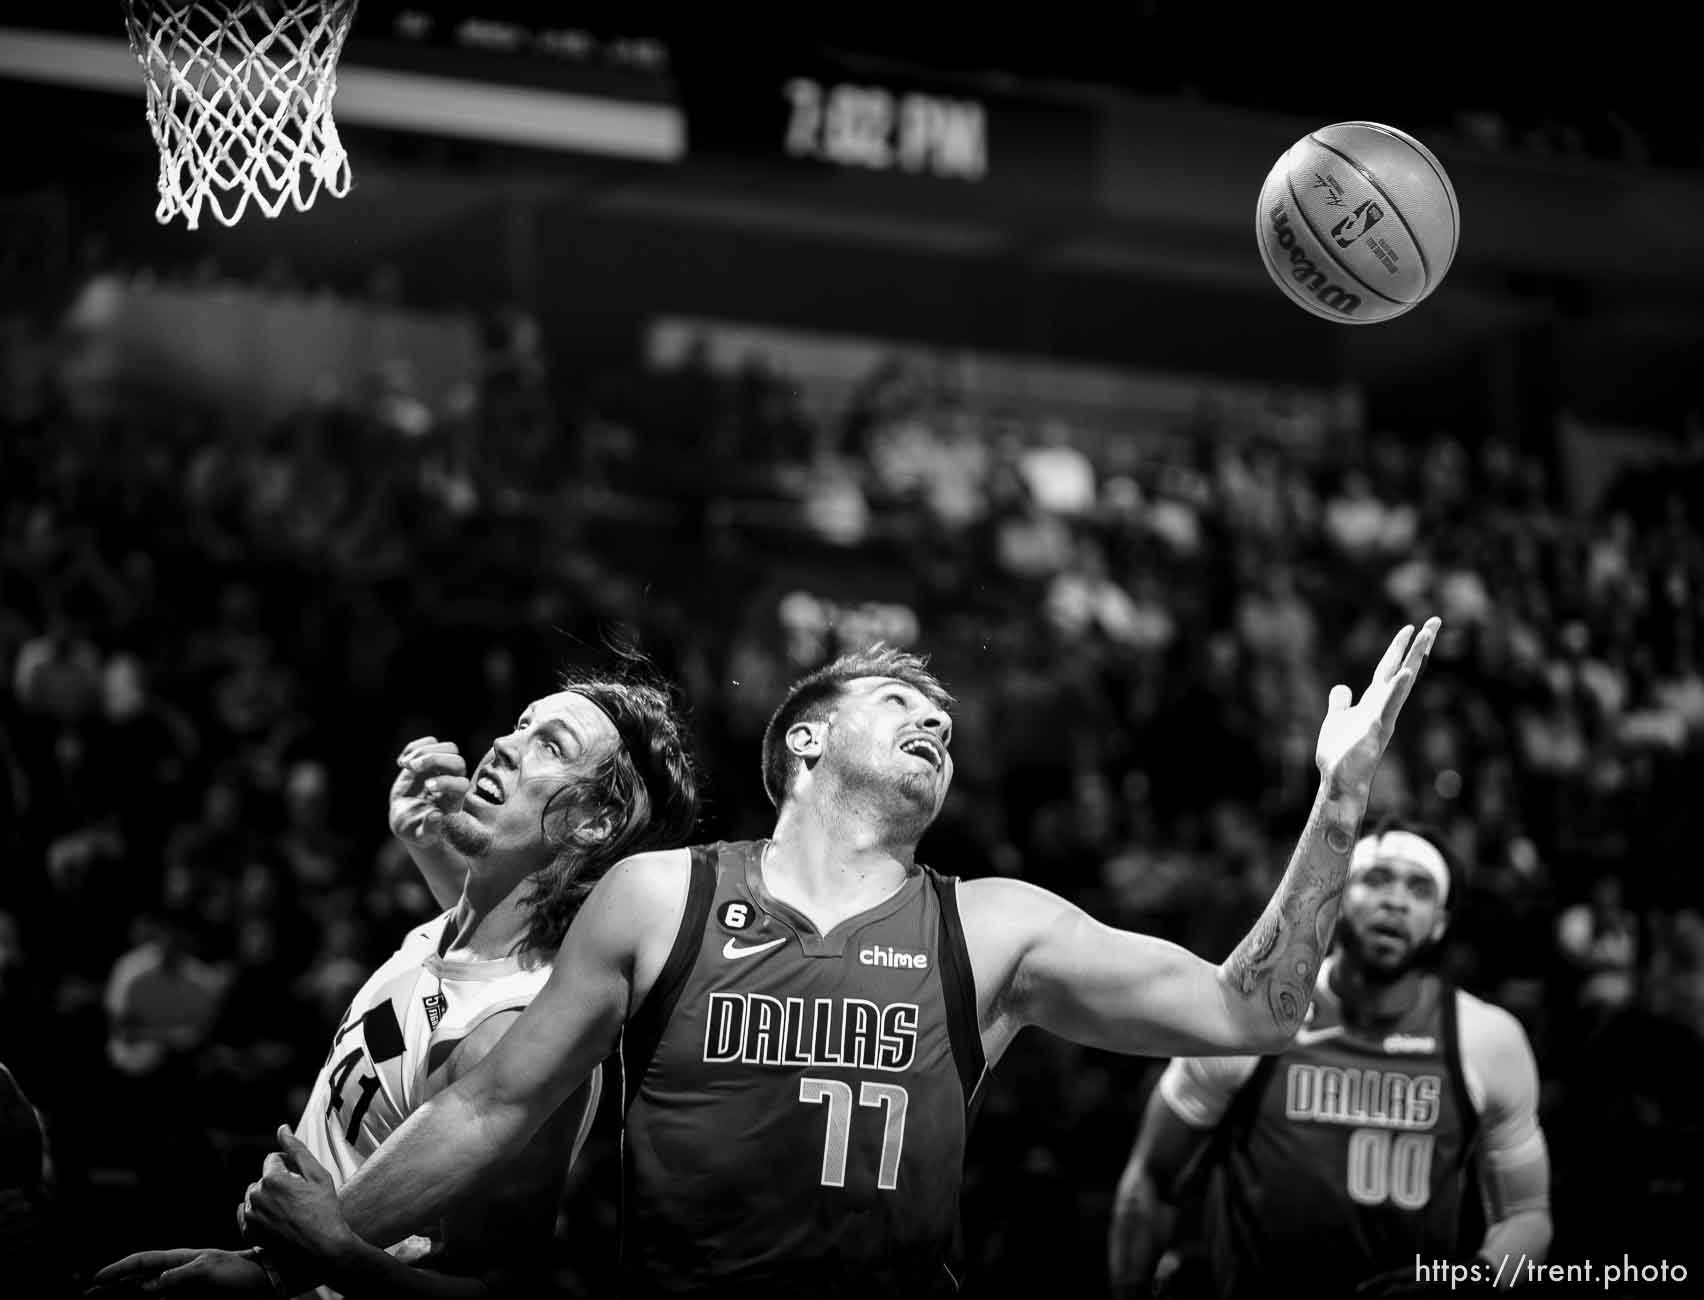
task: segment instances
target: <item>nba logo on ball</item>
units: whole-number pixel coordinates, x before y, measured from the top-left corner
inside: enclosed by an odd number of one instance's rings
[[[1262,187],[1257,214],[1257,239],[1267,272],[1293,301],[1319,317],[1346,324],[1376,323],[1394,318],[1415,307],[1438,287],[1451,265],[1459,242],[1460,212],[1453,186],[1438,159],[1415,138],[1393,127],[1369,122],[1344,122],[1322,128],[1297,141],[1275,164]]]

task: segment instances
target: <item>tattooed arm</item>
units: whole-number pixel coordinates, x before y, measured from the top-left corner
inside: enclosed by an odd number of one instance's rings
[[[1219,969],[1235,1008],[1247,1012],[1251,1032],[1263,1038],[1270,1027],[1281,1044],[1300,1026],[1335,926],[1353,845],[1365,810],[1365,802],[1332,794],[1323,783],[1316,798],[1306,827],[1277,891],[1252,929]]]
[[[1258,922],[1227,960],[1216,967],[1175,944],[1106,926],[1062,898],[1026,882],[994,877],[967,881],[960,890],[960,904],[979,1005],[985,1055],[992,1064],[1022,1027],[1033,1024],[1085,1045],[1140,1055],[1225,1055],[1270,1052],[1285,1044],[1300,1026],[1334,928],[1350,857],[1378,765],[1403,703],[1436,636],[1439,621],[1432,619],[1416,635],[1406,626],[1392,642],[1358,704],[1347,686],[1334,686],[1315,755],[1322,782],[1284,878]]]

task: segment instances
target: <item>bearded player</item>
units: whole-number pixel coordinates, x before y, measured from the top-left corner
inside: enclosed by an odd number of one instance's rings
[[[1415,1263],[1478,1262],[1477,1281],[1512,1283],[1522,1261],[1543,1262],[1551,1238],[1548,1156],[1537,1116],[1538,1074],[1526,1034],[1513,1015],[1464,992],[1428,969],[1428,959],[1445,932],[1457,883],[1436,835],[1396,823],[1361,839],[1354,849],[1334,950],[1323,965],[1306,1022],[1288,1047],[1273,1055],[1173,1059],[1156,1085],[1116,1197],[1108,1263],[1115,1295],[1141,1296],[1178,1261],[1166,1258],[1185,1172],[1199,1160],[1201,1237],[1212,1296],[1281,1295],[1289,1285],[1318,1296],[1399,1294],[1434,1280]],[[1484,1238],[1462,1240],[1463,1211],[1483,1210]],[[1468,1206],[1463,1198],[1483,1194],[1483,1206]]]
[[[461,1077],[491,1050],[550,976],[550,960],[585,897],[609,866],[629,854],[680,844],[697,821],[696,783],[680,724],[662,690],[632,682],[594,679],[564,683],[564,689],[528,705],[512,733],[497,739],[470,779],[455,745],[428,737],[405,746],[391,794],[390,823],[446,912],[415,931],[359,991],[342,1020],[293,1136],[299,1174],[330,1188],[343,1185],[417,1106]],[[532,1286],[552,1236],[562,1184],[596,1113],[601,1075],[595,1071],[553,1114],[537,1139],[495,1171],[484,1189],[432,1232],[347,1260],[321,1280],[345,1295],[485,1296]],[[96,1283],[117,1283],[159,1273],[158,1290],[203,1287],[271,1294],[278,1279],[264,1255],[249,1251],[171,1251],[135,1254],[97,1274]]]

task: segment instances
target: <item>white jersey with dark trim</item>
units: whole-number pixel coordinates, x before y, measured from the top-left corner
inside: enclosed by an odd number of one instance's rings
[[[437,955],[452,914],[448,911],[410,933],[396,953],[366,981],[345,1012],[295,1133],[341,1186],[411,1113],[445,1085],[444,1067],[462,1041],[488,1016],[526,1007],[551,974],[548,964],[526,969],[515,957],[483,961],[446,960]]]

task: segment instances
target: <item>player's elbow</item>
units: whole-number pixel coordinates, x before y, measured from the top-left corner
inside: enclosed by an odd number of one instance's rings
[[[1553,1235],[1552,1219],[1548,1206],[1526,1208],[1503,1214],[1488,1226],[1480,1254],[1489,1259],[1522,1256],[1537,1263],[1546,1260]]]
[[[1282,987],[1267,980],[1249,980],[1228,960],[1216,970],[1215,992],[1220,1004],[1223,1041],[1216,1045],[1216,1055],[1271,1055],[1286,1049],[1302,1025],[1311,989]]]
[[[1525,1210],[1511,1216],[1504,1221],[1504,1236],[1516,1241],[1528,1257],[1536,1261],[1542,1261],[1547,1257],[1553,1234],[1553,1222],[1548,1207],[1541,1209]]]
[[[1245,995],[1222,976],[1220,986],[1225,1002],[1226,1038],[1215,1054],[1256,1056],[1276,1054],[1288,1048],[1301,1024],[1301,1015],[1287,1016],[1277,1014],[1263,997]]]
[[[1146,1161],[1136,1157],[1127,1165],[1119,1181],[1115,1198],[1115,1211],[1122,1221],[1151,1221],[1170,1208],[1157,1180]]]
[[[1553,1236],[1553,1223],[1549,1210],[1535,1212],[1535,1221],[1533,1229],[1535,1244],[1533,1254],[1537,1257],[1547,1257]]]
[[[1281,1025],[1269,1019],[1265,1021],[1254,1018],[1254,1022],[1245,1027],[1246,1038],[1244,1045],[1234,1049],[1235,1054],[1248,1055],[1274,1055],[1287,1049],[1294,1039],[1300,1024]]]

